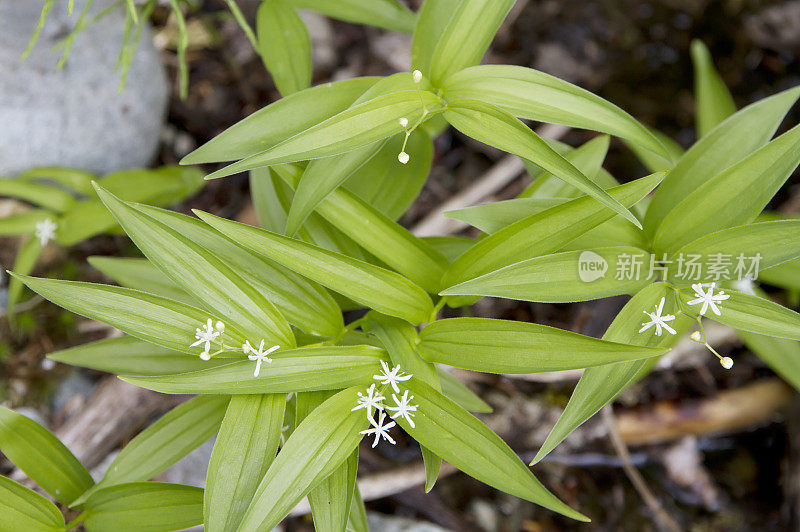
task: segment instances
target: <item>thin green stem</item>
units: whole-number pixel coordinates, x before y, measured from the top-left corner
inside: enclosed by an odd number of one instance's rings
[[[74,519],[65,525],[65,530],[67,531],[71,530],[76,527],[86,518],[87,512],[85,511],[80,514]]]

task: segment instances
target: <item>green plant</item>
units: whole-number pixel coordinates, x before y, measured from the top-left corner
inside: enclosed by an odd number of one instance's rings
[[[390,430],[396,424],[421,445],[429,491],[435,484],[442,458],[488,485],[581,521],[588,519],[553,496],[501,439],[467,410],[485,411],[486,405],[439,368],[439,363],[484,372],[521,373],[587,368],[577,390],[537,460],[629,383],[643,374],[703,315],[776,342],[800,339],[800,315],[768,300],[726,286],[722,294],[707,276],[689,280],[669,263],[679,252],[759,253],[764,265],[775,266],[800,256],[795,220],[752,223],[800,161],[798,126],[768,143],[782,116],[800,94],[796,88],[759,102],[722,122],[684,154],[612,104],[570,84],[534,70],[505,65],[477,66],[513,0],[427,0],[418,15],[412,48],[413,72],[378,78],[359,78],[312,87],[289,71],[285,87],[300,89],[243,120],[188,156],[183,164],[237,161],[209,176],[213,179],[248,170],[262,229],[195,211],[199,219],[120,199],[98,183],[98,196],[147,259],[94,259],[94,264],[128,288],[18,276],[31,289],[68,310],[110,324],[128,335],[50,355],[55,360],[121,374],[128,382],[164,393],[199,395],[132,440],[97,486],[82,485],[67,505],[83,509],[91,530],[93,497],[102,500],[108,512],[132,509],[114,502],[113,491],[153,477],[218,430],[200,513],[207,530],[270,530],[306,495],[318,530],[365,530],[364,510],[355,481],[359,442],[364,435],[394,443]],[[431,138],[450,124],[468,136],[524,158],[537,179],[521,198],[460,211],[457,215],[488,233],[477,240],[417,238],[395,221],[419,190],[430,166]],[[533,323],[468,317],[437,319],[442,306],[464,306],[485,295],[544,302],[584,301],[619,294],[634,294],[601,340]],[[577,149],[542,140],[517,117],[601,131],[632,142],[656,173],[621,185],[601,167],[609,139],[602,136]],[[580,268],[582,253],[589,265],[625,256],[660,266],[653,275],[610,279]],[[153,497],[145,502],[167,519],[172,502]],[[345,325],[342,310],[368,309],[364,316]],[[125,529],[148,525],[146,513]],[[160,489],[148,482],[136,489]]]
[[[129,200],[146,202],[166,206],[190,197],[203,185],[202,173],[194,169],[175,167],[163,167],[155,170],[142,169],[126,170],[112,173],[100,178],[86,171],[70,168],[38,168],[24,172],[15,179],[0,179],[0,196],[14,198],[37,206],[21,213],[0,218],[0,236],[28,235],[17,256],[14,266],[15,273],[27,274],[32,271],[44,246],[52,241],[61,246],[73,246],[91,237],[104,233],[119,233],[120,227],[95,196],[91,183],[95,180]],[[8,315],[13,316],[14,308],[23,294],[23,284],[12,278],[9,284]]]

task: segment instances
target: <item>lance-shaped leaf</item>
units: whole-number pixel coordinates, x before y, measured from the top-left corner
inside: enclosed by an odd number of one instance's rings
[[[51,502],[43,496],[17,483],[6,477],[0,475],[0,513],[3,517],[2,530],[10,532],[15,531],[38,532],[62,532],[66,529],[64,519],[58,508]]]
[[[258,485],[274,459],[279,445],[287,397],[283,394],[265,394],[261,395],[237,395],[232,397],[228,406],[210,459],[204,498],[204,518],[205,530],[212,532],[225,532],[237,529]]]
[[[47,358],[66,364],[98,370],[120,375],[149,375],[172,374],[199,370],[231,362],[230,359],[221,359],[216,357],[206,362],[195,356],[188,356],[184,353],[164,348],[138,339],[131,336],[123,336],[89,343],[68,349],[49,354]]]
[[[75,204],[75,198],[67,192],[59,188],[36,183],[13,179],[3,179],[0,183],[0,195],[22,200],[44,208],[53,211],[61,213],[67,210]]]
[[[270,167],[253,169],[249,173],[250,194],[260,226],[265,229],[279,233],[285,229],[286,225],[287,215],[276,189],[276,184],[280,185],[279,180]]]
[[[191,486],[154,482],[135,482],[110,487],[97,492],[87,501],[85,526],[89,532],[100,532],[110,530],[123,530],[131,532],[144,532],[180,530],[202,524],[203,489]]]
[[[546,198],[534,197],[525,197],[487,203],[470,207],[444,212],[445,216],[453,219],[460,220],[473,226],[488,234],[496,232],[508,226],[525,218],[570,201],[570,198],[562,198],[550,197]]]
[[[460,0],[426,0],[422,5],[417,15],[417,19],[413,34],[411,54],[412,68],[420,70],[426,78],[430,78],[431,70],[431,61],[437,45],[442,35],[446,29],[452,13],[458,8]]]
[[[263,366],[259,376],[254,376],[254,362],[244,360],[205,370],[173,375],[134,377],[122,378],[138,386],[165,393],[178,394],[186,393],[203,394],[243,394],[284,393],[335,389],[370,382],[372,375],[380,371],[380,362],[385,354],[383,350],[370,346],[322,346],[279,351],[271,355],[273,361]]]
[[[681,313],[672,288],[667,283],[654,283],[644,288],[631,299],[619,313],[603,336],[604,340],[629,344],[633,346],[646,346],[663,349],[672,347],[695,321]],[[653,358],[586,368],[565,409],[535,457],[533,463],[540,461],[573,431],[621,393],[626,388],[653,365],[658,359]],[[652,328],[640,333],[645,311],[652,311],[662,298],[666,299],[662,314],[675,314],[677,319],[669,322],[678,334],[672,335],[665,332],[660,336],[655,335]]]
[[[452,74],[470,66],[478,64],[488,48],[506,15],[514,4],[514,0],[471,0],[459,2],[453,11],[446,14],[448,22],[438,39],[431,58],[430,74],[432,83],[438,87]]]
[[[474,240],[466,237],[450,236],[426,236],[421,239],[428,243],[446,258],[451,263],[473,245]]]
[[[270,0],[261,3],[257,13],[256,28],[258,39],[258,51],[278,90],[285,96],[310,87],[312,75],[311,39],[304,23],[288,0]]]
[[[80,496],[72,505],[77,506],[91,499],[92,495],[107,487],[132,482],[144,481],[152,478],[162,472],[205,442],[218,431],[229,402],[229,396],[198,396],[174,408],[130,441],[111,463],[102,480],[91,489]]]
[[[455,260],[442,281],[442,286],[448,287],[484,274],[510,264],[556,251],[572,240],[613,217],[613,212],[605,208],[590,197],[584,196],[527,217],[481,240]],[[659,173],[610,189],[609,193],[624,205],[630,206],[636,204],[663,179],[664,173]]]
[[[493,487],[577,520],[588,521],[586,517],[563,503],[542,485],[507,444],[482,422],[421,380],[412,379],[405,384],[418,407],[414,420],[416,428],[411,428],[405,420],[399,417],[396,421],[416,440],[465,473]]]
[[[520,66],[500,65],[481,65],[462,70],[449,78],[443,86],[443,97],[450,102],[459,99],[476,99],[495,105],[521,118],[567,125],[611,134],[638,144],[668,160],[670,154],[647,128],[621,109],[607,101],[579,87],[542,72]]]
[[[343,328],[341,312],[334,300],[325,289],[282,267],[236,244],[195,218],[162,209],[137,205],[138,209],[158,220],[226,262],[236,266],[236,272],[249,284],[268,298],[287,319],[291,323],[308,332],[322,336],[334,336]]]
[[[358,461],[358,448],[327,477],[318,483],[307,495],[313,518],[315,530],[322,532],[337,532],[346,528],[355,489]],[[296,413],[296,424],[300,424],[311,412],[336,393],[332,391],[322,391],[297,394]]]
[[[419,350],[424,358],[429,361],[476,371],[517,374],[575,369],[659,356],[666,353],[669,349],[644,347],[602,340],[539,324],[480,318],[453,318],[434,322],[424,328],[420,334]]]
[[[415,18],[414,13],[396,0],[339,0],[332,2],[325,0],[290,0],[294,6],[301,9],[312,9],[326,16],[358,24],[369,25],[404,33],[410,33],[414,30]]]
[[[707,265],[715,256],[719,258],[717,271],[726,278],[734,279],[742,276],[736,274],[737,267],[741,268],[738,258],[744,260],[744,270],[739,273],[745,274],[751,261],[758,259],[758,269],[766,269],[800,256],[800,220],[784,220],[749,224],[730,228],[706,235],[680,248],[674,255],[687,257],[691,255],[700,255],[706,258]],[[674,262],[669,265],[668,275],[671,280],[680,280],[678,264]],[[693,282],[701,279],[688,279]],[[708,275],[708,268],[704,274]]]
[[[662,144],[669,154],[670,161],[644,148],[638,144],[628,141],[623,141],[629,149],[631,149],[639,160],[650,172],[667,171],[672,169],[681,158],[685,152],[682,146],[674,140],[662,132],[652,128],[649,128],[651,132]]]
[[[369,314],[369,320],[365,326],[366,330],[378,337],[388,353],[393,365],[399,365],[404,371],[425,382],[437,391],[442,390],[438,374],[434,365],[421,357],[417,349],[419,342],[419,337],[415,328],[408,322],[373,312]],[[432,489],[437,479],[441,465],[441,459],[425,447],[421,446],[426,474],[426,493]]]
[[[397,220],[415,200],[423,186],[430,171],[433,157],[433,140],[422,128],[418,128],[409,136],[405,151],[411,155],[407,164],[398,164],[397,156],[402,149],[404,135],[398,135],[389,139],[379,152],[349,177],[343,186],[371,206],[393,220]]]
[[[220,318],[202,310],[165,298],[130,289],[101,284],[56,280],[14,275],[29,288],[57,305],[82,316],[106,323],[136,338],[184,353],[191,351],[190,345],[195,342],[195,330],[209,319],[216,320]],[[237,345],[244,341],[244,336],[233,327],[227,327],[225,336]]]
[[[92,256],[87,259],[90,265],[103,273],[121,286],[154,294],[195,306],[199,305],[197,301],[178,286],[168,277],[145,258],[130,258],[99,256]]]
[[[734,165],[721,172],[692,192],[667,215],[655,236],[654,245],[656,251],[674,251],[682,245],[714,231],[748,223],[754,220],[800,163],[800,125],[798,125]]]
[[[95,483],[88,472],[72,453],[48,430],[34,421],[9,409],[0,406],[0,451],[43,489],[57,500],[65,504],[69,503]]]
[[[353,453],[362,437],[359,431],[365,429],[368,422],[362,410],[351,411],[357,400],[356,392],[363,389],[354,387],[341,391],[316,408],[298,426],[288,439],[261,482],[240,526],[240,531],[270,530],[280,522],[289,512],[312,488],[329,475]]]
[[[54,216],[51,212],[41,209],[32,209],[27,211],[9,216],[4,217],[0,217],[0,236],[9,236],[26,235],[34,234],[35,230],[36,224]]]
[[[25,171],[17,175],[16,179],[30,181],[53,182],[63,186],[77,193],[88,196],[93,195],[94,191],[91,182],[98,177],[83,169],[75,168],[53,167],[40,167]]]
[[[348,529],[351,529],[356,532],[369,532],[365,505],[359,491],[357,484],[356,485],[353,494],[353,500],[351,506],[350,514],[348,518]]]
[[[178,286],[223,317],[223,322],[234,324],[255,342],[263,339],[270,343],[276,343],[282,347],[292,347],[296,344],[291,329],[286,320],[269,300],[259,291],[238,275],[231,266],[176,230],[138,210],[98,187],[98,194],[129,236],[150,261],[172,279]]]
[[[469,411],[481,413],[490,413],[493,411],[492,407],[473,392],[445,369],[437,366],[437,371],[442,389],[442,393],[451,399],[457,404],[463,408]]]
[[[331,156],[350,151],[403,132],[404,128],[399,123],[399,118],[406,118],[410,124],[414,124],[423,114],[423,106],[431,113],[441,112],[443,105],[441,99],[430,91],[422,90],[407,90],[380,96],[349,108],[311,127],[256,155],[250,156],[209,175],[207,179],[218,178],[259,167]]]
[[[574,149],[570,149],[563,157],[583,174],[603,188],[609,188],[619,184],[613,179],[605,181],[606,174],[601,174],[600,170],[607,153],[610,142],[610,136],[604,135],[595,138]],[[547,171],[535,176],[534,182],[518,195],[519,198],[574,198],[580,196],[582,192]]]
[[[714,66],[712,57],[708,49],[701,40],[694,39],[691,44],[691,54],[694,71],[694,86],[696,110],[696,126],[698,138],[703,137],[721,122],[736,112],[736,106],[730,93],[724,82]]]
[[[185,165],[236,160],[254,155],[270,148],[287,138],[291,137],[345,110],[366,90],[381,78],[375,77],[362,77],[322,84],[285,97],[269,105],[230,127],[217,136],[182,159],[180,163]]]
[[[762,297],[728,289],[721,291],[714,288],[714,295],[723,293],[730,298],[711,304],[704,314],[706,317],[737,329],[774,337],[796,340],[800,340],[800,314],[774,302]],[[690,301],[700,299],[695,293],[693,289],[688,288],[678,291],[685,312],[696,317],[705,305],[699,302],[689,306]],[[709,291],[709,285],[703,285],[705,290]],[[715,307],[720,313],[713,312]]]
[[[287,236],[294,236],[308,216],[324,199],[360,167],[368,162],[372,157],[376,155],[383,145],[383,140],[358,149],[331,157],[313,160],[309,163],[295,187],[295,192],[287,220],[286,231]]]
[[[383,313],[406,319],[414,323],[420,323],[427,320],[432,310],[432,302],[423,290],[404,277],[385,269],[305,243],[263,230],[221,218],[199,211],[193,211],[204,221],[241,245],[265,256],[286,267],[343,295]]]
[[[800,259],[795,259],[759,272],[758,279],[769,284],[785,288],[796,290],[800,290]]]
[[[580,251],[572,251],[546,255],[512,264],[442,291],[439,295],[471,295],[501,297],[518,300],[555,303],[585,301],[618,295],[635,293],[653,280],[647,269],[650,263],[650,254],[642,249],[631,247],[609,247]],[[623,260],[642,265],[642,274],[631,279],[624,275],[617,275],[618,269]]]
[[[610,209],[618,213],[641,228],[639,221],[626,208],[599,186],[588,178],[552,148],[530,128],[503,109],[477,100],[459,100],[450,103],[443,115],[448,122],[461,132],[475,139],[533,162],[563,180],[591,196]]]
[[[373,255],[413,282],[432,293],[439,289],[439,283],[448,264],[446,258],[425,242],[397,223],[388,218],[366,202],[346,190],[334,190],[319,206],[317,212],[336,227]],[[293,187],[297,182],[289,172],[282,172],[281,176],[287,178],[287,182]],[[369,227],[369,231],[364,231],[365,227]]]
[[[658,188],[646,213],[644,227],[649,237],[653,236],[671,210],[693,191],[733,164],[738,162],[766,144],[773,135],[788,111],[800,95],[800,86],[771,96],[750,105],[736,113],[698,141],[684,154]]]

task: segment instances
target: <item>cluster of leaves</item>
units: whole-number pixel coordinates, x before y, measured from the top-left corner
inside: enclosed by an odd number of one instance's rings
[[[235,125],[184,159],[185,164],[235,161],[209,177],[248,171],[261,229],[195,210],[196,218],[125,200],[99,182],[97,195],[146,259],[104,258],[90,261],[123,287],[16,276],[31,289],[72,312],[110,324],[127,335],[50,355],[55,360],[124,375],[128,382],[164,393],[198,395],[131,440],[97,485],[85,478],[60,499],[76,463],[51,441],[47,470],[61,478],[58,483],[36,471],[28,455],[13,450],[17,429],[0,433],[0,448],[56,499],[83,512],[88,529],[167,530],[204,522],[207,530],[271,530],[307,495],[317,530],[365,530],[364,508],[357,487],[358,444],[369,421],[354,405],[384,364],[398,365],[414,377],[403,383],[417,406],[413,425],[401,417],[395,422],[420,445],[430,491],[443,459],[482,482],[575,519],[587,519],[552,495],[503,441],[469,411],[487,411],[487,405],[451,377],[440,365],[497,373],[524,373],[587,368],[571,400],[537,458],[541,459],[571,431],[643,374],[700,318],[690,283],[670,268],[678,253],[758,253],[776,285],[797,284],[798,221],[757,218],[800,161],[800,125],[769,141],[800,90],[785,91],[728,116],[734,107],[718,104],[726,94],[702,48],[696,49],[702,138],[685,152],[607,101],[544,73],[516,66],[476,66],[514,2],[510,0],[426,0],[416,20],[412,53],[413,68],[421,73],[352,79],[309,88],[310,79],[275,67],[285,97]],[[432,139],[449,124],[470,137],[523,158],[537,180],[518,198],[451,213],[485,232],[479,239],[416,237],[395,221],[415,198],[431,167]],[[442,306],[461,307],[485,295],[541,302],[585,301],[620,294],[633,294],[601,340],[538,324],[479,318],[436,319]],[[800,315],[759,295],[751,284],[742,291],[726,284],[729,296],[711,318],[734,327],[778,371],[795,380]],[[594,130],[624,138],[656,173],[621,185],[601,167],[609,141],[604,135],[576,149],[539,138],[520,118]],[[625,254],[665,264],[660,278],[580,280],[577,265],[583,250],[608,258]],[[218,432],[204,491],[145,482]],[[21,527],[64,530],[51,503],[6,480],[0,488],[18,500],[16,518]],[[672,315],[675,335],[641,329],[642,313],[657,307]],[[206,320],[222,323],[215,334],[209,321],[206,339],[224,331],[225,341],[213,356],[197,347]],[[279,346],[258,372],[241,344]],[[363,318],[345,325],[343,310],[366,309]]]
[[[36,207],[21,213],[0,218],[0,236],[28,236],[18,254],[13,268],[15,272],[25,275],[32,271],[43,247],[51,240],[62,246],[71,246],[100,234],[113,234],[121,232],[120,226],[95,195],[91,182],[96,181],[117,194],[131,201],[141,201],[163,206],[171,205],[191,196],[201,188],[204,182],[202,173],[195,169],[178,167],[163,167],[156,169],[137,169],[114,172],[101,178],[83,170],[70,168],[37,168],[22,173],[15,179],[0,179],[0,197],[9,197],[29,203]],[[15,306],[22,296],[23,284],[12,278],[9,284],[8,315],[13,316]]]
[[[235,0],[224,0],[232,16],[242,29],[255,50],[259,53],[265,65],[275,78],[276,85],[281,92],[298,90],[311,82],[311,40],[305,24],[297,13],[296,9],[309,9],[336,19],[407,33],[414,31],[415,14],[395,0],[263,0],[259,6],[255,32]],[[63,52],[57,68],[62,68],[69,56],[73,42],[78,35],[117,9],[125,9],[125,16],[123,41],[117,60],[117,67],[121,73],[120,92],[124,89],[126,77],[142,35],[143,26],[138,22],[149,20],[160,0],[121,0],[113,3],[93,15],[91,10],[94,0],[85,0],[74,29],[55,46]],[[189,41],[185,12],[197,9],[198,0],[167,0],[177,28],[177,49],[181,98],[187,98],[189,83],[189,68],[187,60]],[[57,0],[45,0],[39,20],[22,58],[26,58],[34,47],[50,12]],[[73,14],[74,0],[69,0],[67,6],[69,14]]]

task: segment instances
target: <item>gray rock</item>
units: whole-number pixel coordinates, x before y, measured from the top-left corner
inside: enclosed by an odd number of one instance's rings
[[[446,532],[446,529],[440,527],[432,523],[403,517],[386,515],[370,512],[367,513],[369,530],[379,530],[383,532]]]
[[[0,3],[0,175],[13,175],[32,167],[53,165],[79,167],[103,174],[117,169],[144,166],[151,162],[159,143],[159,132],[165,117],[169,87],[157,50],[153,46],[149,27],[145,28],[129,72],[124,92],[119,94],[120,73],[114,68],[123,39],[124,4],[76,37],[67,62],[60,71],[56,67],[62,53],[51,48],[75,26],[85,0],[76,0],[72,16],[66,13],[66,2],[57,2],[52,9],[35,47],[24,62],[20,58],[37,24],[43,2],[11,0]],[[89,13],[96,14],[116,0],[96,0]]]

